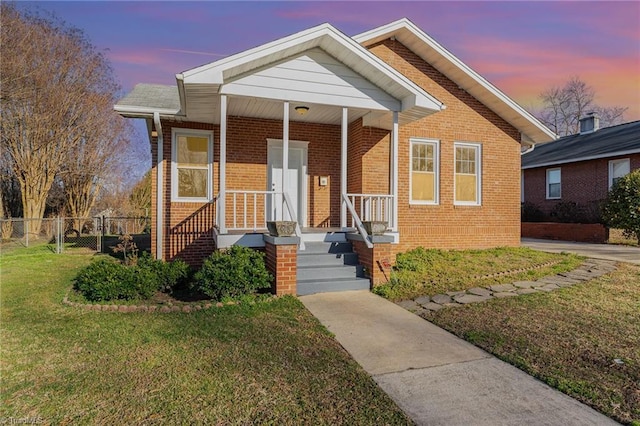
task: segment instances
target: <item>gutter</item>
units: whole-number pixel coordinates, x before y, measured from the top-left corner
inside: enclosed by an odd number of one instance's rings
[[[526,150],[522,152],[521,151],[521,156],[529,153],[534,151],[536,144],[534,143],[535,144],[531,144],[531,146]]]
[[[153,112],[153,118],[157,135],[157,174],[156,178],[157,182],[156,195],[156,259],[162,260],[163,256],[163,206],[164,196],[163,198],[164,168],[163,149],[164,141],[162,127],[159,112]]]

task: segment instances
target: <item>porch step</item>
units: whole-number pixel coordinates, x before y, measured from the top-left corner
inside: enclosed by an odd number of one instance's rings
[[[350,242],[308,242],[304,251],[298,251],[297,280],[297,295],[303,295],[316,293],[366,289],[370,288],[369,279],[365,278],[363,268],[358,262],[358,258]]]

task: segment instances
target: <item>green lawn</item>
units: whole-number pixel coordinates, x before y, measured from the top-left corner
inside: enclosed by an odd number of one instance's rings
[[[618,271],[591,281],[549,293],[540,293],[473,304],[453,309],[446,309],[427,315],[429,320],[505,360],[620,422],[640,425],[640,267],[620,263]]]
[[[409,424],[409,420],[295,298],[286,297],[254,305],[240,305],[188,313],[134,313],[96,312],[62,305],[61,300],[71,286],[71,280],[79,269],[90,262],[92,256],[85,254],[55,255],[44,246],[15,250],[0,255],[1,281],[0,371],[2,376],[0,418],[37,418],[52,424],[88,423],[111,424],[237,424]]]
[[[413,299],[423,295],[432,295],[454,291],[461,291],[476,287],[486,287],[496,284],[509,283],[520,280],[533,280],[544,276],[572,270],[581,264],[583,258],[572,254],[556,254],[537,251],[525,247],[515,248],[501,248],[482,250],[456,250],[418,249],[398,255],[390,283],[374,288],[376,293],[394,301]]]

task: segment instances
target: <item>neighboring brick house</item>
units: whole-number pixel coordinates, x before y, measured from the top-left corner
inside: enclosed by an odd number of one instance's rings
[[[522,201],[531,203],[546,215],[550,215],[559,203],[572,202],[588,210],[597,209],[597,204],[605,198],[615,179],[619,178],[640,167],[640,121],[636,121],[600,129],[597,115],[592,114],[580,120],[580,133],[535,146],[530,152],[522,155]]]
[[[554,139],[554,133],[405,18],[351,38],[327,23],[177,75],[177,86],[139,85],[114,107],[122,116],[147,119],[152,155],[153,214],[152,245],[156,257],[166,259],[180,257],[196,265],[213,250],[235,244],[266,248],[269,266],[289,292],[295,293],[296,253],[302,254],[315,241],[351,241],[373,285],[386,278],[383,264],[393,263],[396,253],[419,246],[458,249],[519,245],[520,232],[519,189],[521,142],[536,143]],[[293,219],[298,223],[295,238],[275,239],[263,235],[267,221]],[[370,236],[361,225],[364,220],[380,220],[389,226],[384,236]],[[300,244],[300,251],[270,246]]]

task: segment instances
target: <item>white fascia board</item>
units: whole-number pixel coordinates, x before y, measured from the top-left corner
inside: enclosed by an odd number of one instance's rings
[[[536,168],[553,166],[573,163],[592,160],[609,158],[614,157],[627,155],[636,154],[640,153],[640,149],[633,149],[631,150],[621,151],[602,154],[565,160],[555,161],[530,165],[521,167],[523,170]]]
[[[458,68],[466,78],[462,81],[454,81],[468,92],[476,84],[480,85],[486,92],[499,100],[525,119],[529,123],[551,140],[557,139],[557,135],[545,126],[531,114],[472,69],[423,31],[408,19],[403,18],[396,21],[357,35],[352,39],[366,46],[394,36],[401,42],[411,37],[419,38],[423,45],[437,53],[441,58]]]
[[[155,112],[165,116],[176,116],[180,115],[180,110],[148,107],[139,106],[121,105],[114,105],[114,110],[121,115],[127,117],[152,117]]]

